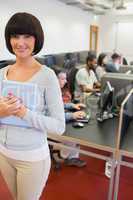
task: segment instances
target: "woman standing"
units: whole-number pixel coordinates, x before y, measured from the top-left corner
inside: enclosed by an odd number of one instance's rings
[[[0,71],[1,89],[2,87],[2,80],[16,81],[20,83],[31,83],[37,86],[37,103],[35,111],[31,110],[22,103],[19,103],[19,98],[12,95],[0,98],[0,118],[14,115],[23,120],[26,121],[29,127],[22,127],[5,125],[1,124],[0,133],[0,170],[11,192],[14,199],[19,200],[38,200],[46,183],[50,169],[50,157],[47,139],[47,132],[58,134],[63,134],[65,127],[64,109],[60,89],[57,78],[53,71],[37,62],[33,56],[39,52],[42,48],[44,40],[44,34],[39,20],[34,16],[28,13],[16,13],[11,17],[6,26],[5,31],[5,37],[8,50],[16,56],[16,62],[12,65],[7,66]]]

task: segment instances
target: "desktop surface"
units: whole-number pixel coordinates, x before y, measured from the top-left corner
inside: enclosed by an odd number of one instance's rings
[[[108,119],[102,122],[98,122],[96,118],[96,114],[98,111],[98,105],[99,97],[96,96],[92,94],[93,95],[86,96],[85,105],[86,103],[86,112],[90,111],[90,118],[88,123],[84,123],[84,127],[77,128],[73,127],[73,123],[68,123],[66,126],[66,130],[64,134],[64,136],[68,136],[74,138],[79,139],[86,142],[91,143],[95,145],[99,145],[102,146],[103,149],[105,146],[110,148],[114,148],[116,143],[116,135],[118,124],[118,119],[119,118],[115,117],[112,119]]]
[[[109,151],[110,152],[114,152],[114,150],[116,146],[116,136],[118,128],[118,119],[119,118],[115,117],[111,119],[108,119],[102,122],[98,122],[96,118],[97,108],[96,106],[98,98],[93,96],[87,96],[86,105],[90,107],[89,108],[90,110],[91,102],[93,102],[93,106],[91,108],[91,114],[90,119],[88,123],[84,123],[84,126],[82,127],[73,127],[73,122],[70,122],[66,124],[66,130],[62,137],[55,135],[51,135],[51,138],[58,141],[66,141],[64,140],[72,141],[81,145],[83,145],[101,150]]]
[[[108,119],[101,123],[96,121],[96,119],[90,120],[89,123],[85,123],[83,128],[74,128],[72,125],[72,123],[68,123],[66,127],[66,132],[65,130],[64,136],[68,136],[73,138],[80,139],[87,142],[97,144],[95,145],[100,145],[113,148],[115,147],[116,134],[118,125],[118,119],[116,118],[112,118],[114,119]]]

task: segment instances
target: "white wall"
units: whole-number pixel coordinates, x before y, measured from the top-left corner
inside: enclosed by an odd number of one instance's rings
[[[16,12],[29,12],[37,16],[41,22],[45,33],[45,42],[43,50],[40,53],[40,55],[44,54],[48,54],[62,52],[72,51],[85,50],[89,50],[89,28],[90,24],[97,24],[99,19],[95,19],[93,15],[83,11],[80,9],[75,7],[69,6],[64,5],[63,3],[56,0],[36,0],[38,1],[28,0],[19,1],[17,0],[0,0],[0,26],[1,24],[0,31],[0,58],[3,59],[11,58],[12,56],[7,50],[5,46],[4,37],[4,32],[5,26],[10,16]]]
[[[102,17],[101,18],[100,22],[101,26],[101,35],[100,40],[101,50],[107,52],[111,52],[115,51],[121,54],[126,57],[129,62],[132,60],[133,60],[133,16],[129,15],[113,15],[110,14]]]

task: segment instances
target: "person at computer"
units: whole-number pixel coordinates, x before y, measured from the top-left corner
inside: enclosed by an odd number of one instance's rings
[[[64,108],[58,80],[54,72],[46,66],[43,66],[32,56],[37,54],[42,48],[44,41],[44,34],[39,20],[34,15],[27,13],[21,12],[15,14],[11,17],[6,25],[5,32],[5,37],[7,48],[10,52],[16,56],[16,62],[0,70],[0,93],[2,96],[2,80],[11,81],[16,81],[21,84],[23,83],[27,84],[32,83],[37,87],[37,103],[35,111],[31,110],[24,105],[23,102],[20,102],[19,97],[15,97],[12,93],[8,96],[0,98],[0,118],[14,115],[28,123],[29,127],[24,127],[12,126],[0,124],[0,171],[3,176],[12,195],[13,199],[34,200],[39,200],[42,192],[46,184],[50,170],[51,163],[49,149],[47,139],[47,133],[62,134],[65,129],[65,123]]]
[[[119,72],[120,64],[120,59],[121,59],[119,54],[115,53],[113,55],[112,53],[111,60],[111,61],[106,64],[106,70],[107,72],[111,72],[114,73],[112,72],[116,73]]]
[[[75,97],[76,99],[80,99],[83,93],[93,93],[98,92],[100,91],[100,87],[101,85],[98,81],[97,79],[94,70],[95,72],[96,60],[96,55],[94,53],[90,53],[90,55],[89,53],[86,59],[86,67],[84,67],[78,70],[77,74],[76,72],[75,90]]]
[[[69,89],[67,85],[67,75],[65,71],[56,71],[56,72],[59,82],[60,87],[62,92],[62,96],[64,104],[65,112],[65,117],[66,123],[70,122],[71,121],[75,121],[78,119],[82,119],[84,118],[86,114],[85,112],[80,109],[85,108],[85,105],[80,103],[76,104],[75,104],[71,102],[71,98],[67,98],[70,97],[71,97],[71,95],[69,91]],[[79,156],[79,152],[76,150],[71,150],[62,148],[60,151],[60,156],[63,158],[66,165],[71,166],[82,167],[86,166],[86,162],[85,161],[80,159]],[[64,144],[71,147],[75,147],[78,149],[80,148],[79,145],[73,142],[64,142]]]
[[[108,59],[107,54],[103,53],[101,53],[98,57],[97,62],[97,66],[95,72],[96,70],[96,75],[99,82],[101,82],[101,78],[106,74],[106,65],[108,61]]]

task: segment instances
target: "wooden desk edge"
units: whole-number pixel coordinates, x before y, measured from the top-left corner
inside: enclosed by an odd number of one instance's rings
[[[105,151],[113,153],[115,150],[115,146],[114,148],[112,147],[101,145],[87,141],[81,139],[75,138],[69,136],[59,135],[49,133],[48,136],[48,138],[58,141],[62,142],[63,141],[76,142],[78,144],[89,147],[94,148],[96,149]]]

